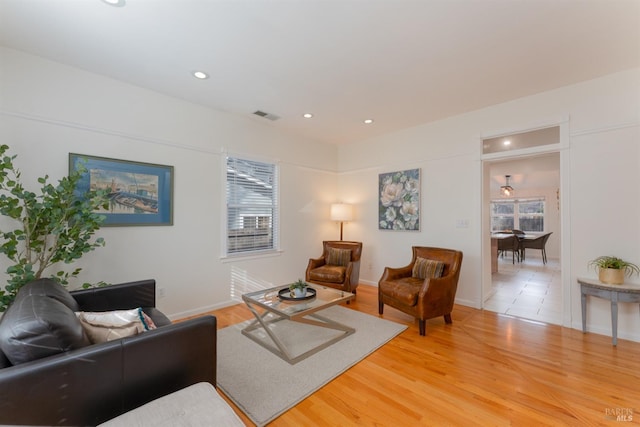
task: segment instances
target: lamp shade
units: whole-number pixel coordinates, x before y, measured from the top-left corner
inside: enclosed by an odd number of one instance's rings
[[[331,204],[331,220],[336,221],[351,221],[353,217],[353,210],[351,205],[342,203]]]

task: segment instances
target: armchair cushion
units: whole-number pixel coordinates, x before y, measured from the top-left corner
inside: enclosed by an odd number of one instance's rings
[[[445,265],[443,262],[424,258],[420,257],[417,257],[412,270],[412,277],[420,279],[433,278],[437,278],[442,277],[444,270]]]
[[[345,249],[333,248],[329,247],[327,253],[327,257],[326,264],[334,266],[341,266],[346,267],[351,260],[351,255],[352,251],[349,249]]]
[[[346,268],[342,266],[332,265],[323,265],[323,266],[313,269],[309,273],[309,280],[320,282],[337,283],[343,283],[345,279]]]
[[[380,292],[382,292],[389,297],[411,307],[415,306],[418,300],[418,296],[424,280],[416,277],[410,277],[405,277],[390,281],[384,281],[379,284]]]

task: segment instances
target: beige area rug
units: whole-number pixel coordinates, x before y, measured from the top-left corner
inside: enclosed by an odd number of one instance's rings
[[[355,333],[292,366],[286,362],[241,333],[248,321],[225,328],[218,331],[217,346],[217,385],[257,426],[263,426],[288,410],[393,338],[408,327],[399,324],[343,307],[335,306],[319,312],[323,316],[357,329]],[[321,341],[334,332],[313,326],[297,324],[293,329],[290,321],[281,321],[276,323],[275,333],[290,344],[307,342],[294,350],[303,352],[310,342]]]

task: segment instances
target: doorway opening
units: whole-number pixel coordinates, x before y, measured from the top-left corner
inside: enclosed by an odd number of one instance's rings
[[[563,324],[564,314],[564,297],[562,265],[561,169],[560,126],[517,134],[510,134],[483,140],[483,238],[483,274],[482,305],[484,309],[507,315],[546,323]],[[506,149],[502,141],[511,141],[511,146]],[[521,145],[513,147],[514,141],[518,142],[519,136]],[[546,235],[545,245],[539,245]]]

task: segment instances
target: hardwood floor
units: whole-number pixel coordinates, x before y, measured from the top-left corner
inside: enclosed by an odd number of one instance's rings
[[[619,339],[617,348],[612,346],[610,337],[564,328],[559,326],[524,320],[457,305],[452,314],[453,324],[447,326],[441,318],[427,321],[427,336],[419,337],[417,323],[410,317],[386,305],[383,318],[410,325],[408,329],[362,361],[272,422],[268,426],[345,426],[354,425],[377,426],[471,426],[610,425],[615,419],[640,423],[640,343]],[[346,307],[377,316],[377,287],[360,285],[356,301]],[[220,328],[252,318],[250,313],[242,304],[211,312],[217,317]],[[230,402],[248,426],[254,425]]]

